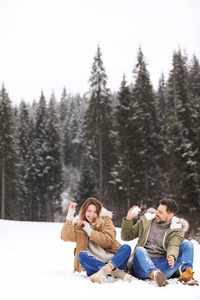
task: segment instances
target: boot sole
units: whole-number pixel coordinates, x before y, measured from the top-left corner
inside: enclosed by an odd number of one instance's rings
[[[181,283],[184,285],[186,285],[195,286],[193,285],[199,286],[199,282],[196,280],[191,280],[186,282],[182,281]]]
[[[165,286],[170,283],[168,282],[165,275],[161,272],[156,272],[156,274],[154,274],[154,279],[158,285],[159,287],[164,286]]]

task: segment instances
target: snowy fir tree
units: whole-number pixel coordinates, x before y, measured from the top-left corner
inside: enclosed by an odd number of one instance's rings
[[[29,192],[28,187],[29,189],[27,169],[29,168],[29,148],[31,141],[32,137],[30,133],[30,125],[31,127],[30,121],[29,110],[26,104],[23,100],[20,105],[19,110],[17,123],[18,135],[17,133],[18,149],[18,199],[20,207],[22,214],[21,218],[25,220],[32,220],[32,207],[29,195]]]
[[[30,116],[30,119],[28,133],[29,140],[28,147],[26,163],[26,186],[27,190],[26,197],[27,195],[27,200],[24,199],[25,204],[27,201],[29,208],[29,219],[27,220],[34,220],[34,221],[38,220],[38,197],[37,178],[38,180],[37,173],[37,149],[36,145],[37,145],[36,139],[35,124],[35,120],[34,116]]]
[[[188,80],[189,82],[187,63],[187,57],[183,56],[180,50],[174,53],[173,58],[173,67],[168,82],[168,134],[169,168],[169,176],[172,196],[177,200],[181,207],[180,212],[182,213],[188,211],[188,209],[194,205],[197,198],[195,187],[195,181],[194,174],[195,170],[193,160],[195,149],[193,146],[192,121],[192,105],[193,100],[189,99]],[[187,198],[191,199],[189,202]]]
[[[70,118],[66,130],[69,138],[68,143],[69,150],[66,154],[68,158],[68,160],[74,167],[78,167],[79,169],[81,162],[81,158],[84,145],[84,138],[83,140],[84,133],[84,113],[85,115],[84,100],[78,95],[72,100],[70,108]]]
[[[14,135],[14,126],[13,122],[14,120],[13,111],[9,97],[4,86],[3,85],[0,94],[0,183],[1,181],[0,190],[1,218],[4,219],[11,218],[15,219],[18,218],[17,205],[17,187],[16,158],[16,148]]]
[[[47,111],[47,117],[46,126],[48,134],[48,138],[46,143],[47,151],[47,167],[48,171],[47,182],[47,191],[46,214],[46,221],[53,221],[55,212],[60,209],[61,205],[61,195],[63,188],[63,172],[62,165],[63,165],[62,156],[61,130],[59,126],[59,122],[58,117],[56,111],[56,105],[54,97],[51,97]]]
[[[194,166],[194,174],[193,174],[196,184],[195,190],[197,195],[197,197],[195,196],[196,201],[195,199],[194,207],[197,208],[200,206],[200,65],[199,61],[195,55],[194,54],[191,64],[189,68],[189,100],[192,105],[191,110],[191,133],[193,149],[194,149],[193,154],[193,158],[192,162]]]
[[[157,198],[156,187],[158,183],[159,185],[157,174],[158,176],[158,170],[157,170],[162,153],[162,149],[161,144],[157,117],[155,97],[150,79],[149,71],[148,73],[147,68],[144,56],[140,48],[137,57],[137,62],[135,67],[133,71],[135,78],[135,83],[133,88],[132,93],[134,104],[134,113],[133,118],[137,124],[137,136],[136,134],[137,142],[135,151],[138,155],[139,170],[137,170],[137,176],[139,191],[138,196],[140,200],[142,205],[148,207],[157,203]]]
[[[85,156],[81,166],[80,173],[80,175],[77,181],[72,184],[72,195],[78,205],[78,210],[79,210],[81,206],[86,199],[90,197],[94,197],[98,199],[99,197],[98,181],[92,168],[92,165],[89,156]]]
[[[128,86],[124,75],[118,95],[118,101],[115,110],[115,131],[116,135],[115,140],[115,151],[117,159],[112,171],[113,180],[111,181],[114,185],[116,194],[116,198],[120,213],[124,215],[133,203],[134,199],[136,199],[138,195],[137,193],[136,182],[138,179],[136,176],[137,165],[138,159],[138,154],[135,150],[137,141],[136,128],[137,124],[135,123],[134,116],[133,97],[129,86]]]
[[[63,139],[63,145],[64,161],[65,165],[69,165],[72,164],[72,151],[71,140],[71,136],[69,128],[69,125],[72,111],[71,110],[73,100],[69,103],[68,104],[69,106],[67,110],[66,109],[66,114],[63,120],[61,119]],[[63,106],[63,104],[61,103],[59,104]]]
[[[82,98],[78,95],[74,96],[76,97],[71,97],[68,109],[66,112],[66,115],[64,120],[63,133],[63,143],[64,161],[66,165],[71,165],[78,168],[80,167],[82,153],[84,146],[84,142],[83,138],[84,132],[84,125],[83,127],[84,120],[85,106],[84,99]]]
[[[165,79],[163,74],[161,74],[159,81],[157,94],[156,92],[156,104],[157,118],[159,129],[160,140],[162,152],[161,150],[160,154],[161,156],[159,160],[159,169],[157,174],[159,185],[159,190],[157,186],[157,192],[160,196],[162,198],[166,197],[169,193],[170,187],[169,182],[168,175],[166,171],[168,168],[168,147],[167,130],[168,126],[167,117],[168,110],[167,109],[167,89]]]
[[[166,143],[167,125],[167,105],[166,100],[167,102],[166,91],[166,85],[164,75],[162,74],[160,79],[159,80],[158,90],[156,96],[156,104],[158,120],[159,122],[160,132],[164,143]]]
[[[61,126],[64,127],[66,116],[68,115],[69,107],[69,96],[67,95],[66,88],[64,88],[62,93],[61,98],[59,105],[59,114],[61,122]]]
[[[109,182],[111,178],[111,169],[113,162],[114,155],[113,146],[113,140],[111,135],[113,126],[112,116],[112,104],[109,90],[107,87],[107,76],[103,64],[101,51],[98,45],[97,50],[92,67],[91,76],[89,81],[90,83],[90,99],[86,113],[87,139],[87,147],[89,155],[92,157],[93,167],[94,170],[99,182],[99,195],[100,201],[108,200],[110,196],[109,197],[110,187]]]
[[[38,220],[46,220],[47,204],[48,199],[47,197],[47,193],[49,182],[49,169],[48,150],[49,152],[48,146],[48,142],[49,134],[47,128],[47,117],[48,119],[46,100],[42,91],[36,114],[35,136],[36,146],[36,172],[37,202],[37,206]]]

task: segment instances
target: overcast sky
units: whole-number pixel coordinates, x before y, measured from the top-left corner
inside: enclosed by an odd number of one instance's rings
[[[172,59],[173,51],[180,49],[187,52],[190,59],[194,53],[200,60],[200,0],[58,0],[0,0],[0,85],[4,84],[13,104],[18,104],[23,100],[30,103],[34,100],[38,101],[42,90],[48,102],[53,89],[58,102],[65,86],[68,93],[74,94],[78,93],[82,95],[89,90],[89,81],[93,59],[96,53],[98,43],[102,52],[102,58],[108,79],[107,87],[114,91],[118,91],[125,73],[128,83],[134,80],[132,72],[136,63],[137,53],[140,45],[145,57],[152,84],[156,89],[162,71],[167,79],[172,66]]]

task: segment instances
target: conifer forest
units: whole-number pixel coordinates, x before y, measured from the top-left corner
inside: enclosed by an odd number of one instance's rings
[[[59,100],[52,94],[48,100],[42,92],[38,97],[38,102],[34,100],[32,104],[27,104],[24,99],[19,106],[13,106],[6,87],[6,83],[2,85],[0,92],[0,215],[1,219],[55,222],[55,214],[62,214],[62,192],[67,191],[71,199],[77,202],[79,207],[89,197],[95,197],[101,201],[105,207],[114,213],[113,220],[116,226],[120,226],[122,218],[131,206],[135,204],[140,206],[145,210],[150,207],[157,208],[159,200],[166,197],[175,199],[179,206],[179,215],[187,219],[195,229],[200,226],[200,64],[198,59],[195,55],[189,60],[186,54],[180,50],[172,52],[172,67],[167,79],[161,74],[157,90],[152,86],[147,64],[141,48],[139,48],[133,69],[133,80],[131,84],[126,82],[126,75],[122,74],[121,85],[117,91],[111,92],[107,84],[106,66],[104,66],[101,50],[99,46],[94,57],[88,84],[88,89],[83,96],[68,94],[65,86]]]

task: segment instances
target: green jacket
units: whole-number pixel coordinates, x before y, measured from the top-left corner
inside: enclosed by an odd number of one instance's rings
[[[147,212],[137,221],[135,225],[133,225],[133,220],[131,221],[126,220],[124,217],[122,223],[121,235],[121,239],[125,241],[129,241],[138,238],[138,240],[134,250],[130,257],[127,265],[129,272],[133,272],[132,271],[133,258],[135,250],[138,246],[144,246],[147,241],[152,221],[155,217],[155,214],[149,213]],[[187,221],[180,219],[176,217],[173,217],[169,228],[166,232],[163,241],[163,246],[167,254],[174,256],[175,260],[177,260],[179,253],[179,246],[183,243],[184,239],[184,227],[187,227]]]

